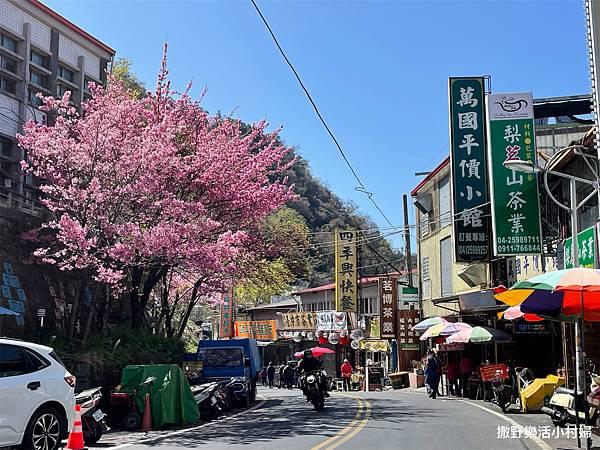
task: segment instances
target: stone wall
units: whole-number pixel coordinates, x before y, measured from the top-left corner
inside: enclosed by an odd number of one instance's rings
[[[79,282],[75,276],[59,271],[54,267],[48,265],[34,264],[32,256],[33,247],[20,238],[22,233],[36,226],[39,219],[22,214],[15,214],[14,209],[10,214],[0,214],[0,306],[22,314],[16,317],[4,315],[0,316],[0,335],[18,338],[31,338],[45,331],[50,334],[60,334],[67,328],[69,307],[79,290]],[[37,315],[39,309],[46,310],[43,322]]]

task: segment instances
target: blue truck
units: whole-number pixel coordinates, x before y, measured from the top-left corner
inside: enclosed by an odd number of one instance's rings
[[[235,379],[244,387],[234,393],[239,397],[248,405],[256,399],[256,386],[258,375],[261,370],[261,359],[256,339],[231,339],[227,340],[199,340],[197,356],[202,365],[202,382],[229,380]]]

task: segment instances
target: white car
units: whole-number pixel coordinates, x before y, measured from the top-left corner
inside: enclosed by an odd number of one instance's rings
[[[56,450],[73,426],[75,402],[74,388],[76,379],[66,369],[52,348],[19,340],[0,338],[0,447],[22,445],[25,449],[44,450]]]

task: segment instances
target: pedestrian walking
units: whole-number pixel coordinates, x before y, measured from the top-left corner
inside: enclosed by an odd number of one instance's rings
[[[451,395],[456,396],[460,394],[459,379],[460,375],[459,370],[459,365],[457,361],[454,356],[449,355],[448,358],[447,376],[449,385],[449,390]]]
[[[470,378],[472,371],[472,361],[468,355],[463,355],[460,362],[460,366],[459,371],[460,371],[460,375],[462,394],[463,397],[467,397],[468,395],[469,378]]]
[[[285,365],[281,365],[279,368],[278,373],[279,377],[278,388],[280,389],[285,387],[284,371]]]
[[[283,371],[285,386],[286,389],[292,389],[293,381],[293,368],[288,364],[286,364]]]
[[[425,384],[429,397],[434,399],[437,397],[438,391],[439,377],[441,369],[441,364],[439,359],[435,353],[435,350],[429,349],[426,361],[426,367],[424,372],[425,376]]]
[[[348,391],[351,390],[350,380],[353,372],[353,369],[351,365],[347,359],[344,359],[344,361],[341,367],[341,374],[343,383],[343,387],[344,391]]]
[[[274,385],[275,369],[272,362],[269,362],[267,370],[268,381],[268,385],[270,389],[272,389]]]
[[[267,386],[267,369],[268,368],[264,367],[260,374],[261,377],[261,381],[263,386]]]

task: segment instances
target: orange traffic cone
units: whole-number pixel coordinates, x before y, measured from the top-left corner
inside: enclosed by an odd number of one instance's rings
[[[140,429],[140,431],[148,431],[152,430],[152,423],[151,406],[150,395],[148,392],[145,397],[145,404],[143,416],[142,425]]]
[[[76,414],[73,429],[69,434],[67,444],[67,446],[63,449],[68,450],[85,450],[82,428],[81,413],[81,409],[80,405],[76,405],[75,410]]]

